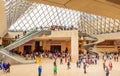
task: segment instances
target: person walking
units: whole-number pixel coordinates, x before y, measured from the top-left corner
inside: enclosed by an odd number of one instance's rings
[[[103,68],[105,71],[106,66],[104,61],[103,64]]]
[[[57,66],[55,64],[53,68],[54,74],[55,75],[57,75]]]
[[[3,72],[6,72],[6,68],[7,64],[4,62],[3,61],[2,66]]]
[[[118,52],[116,56],[116,61],[118,62],[119,59]]]
[[[79,65],[78,67],[79,62],[77,60],[76,65],[78,69]]]
[[[42,67],[40,65],[38,68],[38,76],[41,76],[42,71]]]
[[[109,76],[109,70],[107,66],[106,69],[106,76]]]
[[[70,61],[68,61],[67,64],[68,69],[70,69]]]
[[[67,61],[67,57],[65,57],[65,64]]]
[[[9,62],[8,62],[6,66],[6,73],[10,73],[10,66],[11,66]]]
[[[110,60],[108,67],[109,65],[109,67],[111,71],[113,66],[111,61]]]
[[[78,62],[78,66],[80,69],[81,64],[81,60],[79,60]]]
[[[60,60],[60,64],[63,64],[63,60],[61,56]]]
[[[83,63],[84,74],[88,73],[86,71],[87,64],[85,63]]]
[[[56,61],[56,59],[53,63],[54,66],[57,66]]]
[[[94,64],[97,64],[97,58],[94,58]]]

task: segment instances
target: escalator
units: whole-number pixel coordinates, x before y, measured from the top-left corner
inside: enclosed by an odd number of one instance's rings
[[[6,50],[2,49],[0,51],[0,57],[1,59],[3,55],[5,57],[4,61],[7,62],[9,62],[11,64],[26,64],[35,63],[35,60],[27,60],[23,57],[19,55],[14,53],[13,55],[11,52],[10,52]]]
[[[11,50],[27,42],[31,40],[35,37],[38,36],[42,36],[43,34],[48,35],[52,34],[51,33],[51,31],[47,30],[44,30],[40,31],[33,31],[29,33],[21,38],[20,38],[14,42],[5,47],[4,49],[9,51],[10,50]]]
[[[16,54],[11,54],[10,50],[11,50],[27,42],[31,40],[35,37],[45,35],[50,35],[51,33],[51,31],[49,30],[42,30],[40,31],[32,31],[27,34],[24,36],[18,39],[12,43],[5,47],[1,49],[0,54],[0,56],[5,55],[6,59],[6,61],[12,62],[10,63],[13,64],[26,63],[32,63],[36,61],[26,60],[25,59],[25,58],[20,56]]]

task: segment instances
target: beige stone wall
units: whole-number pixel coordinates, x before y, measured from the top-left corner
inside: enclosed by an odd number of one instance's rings
[[[114,52],[112,51],[117,52],[118,51],[117,46],[95,46],[94,50],[102,52]]]
[[[71,40],[70,39],[72,35],[72,33],[75,33],[79,31],[77,30],[60,30],[58,31],[53,31],[52,30],[51,35],[46,35],[35,37],[34,39],[44,40],[49,39],[53,39],[54,40],[55,39],[56,41],[56,37],[58,41],[59,40],[62,38],[67,39]]]
[[[65,51],[65,50],[67,46],[69,53],[71,50],[70,41],[43,41],[43,49],[46,50],[50,50],[51,45],[60,45],[61,46],[61,50],[62,52]]]
[[[57,42],[58,43],[60,44],[54,44],[56,43],[56,41],[46,42],[48,41],[42,41],[43,50],[50,50],[51,45],[57,45],[61,45],[61,50],[62,52],[65,51],[66,47],[68,48],[68,52],[71,52],[71,42],[69,41],[57,41]],[[30,44],[24,44],[16,48],[17,51],[18,49],[18,51],[23,53],[24,49],[24,46],[29,45],[31,46],[31,51],[34,51],[35,49],[35,41]]]
[[[35,41],[32,41],[32,42],[24,44],[16,48],[16,50],[22,53],[24,52],[24,46],[29,45],[31,46],[31,50],[29,51],[34,51],[35,49]]]
[[[6,17],[4,4],[4,1],[2,0],[0,0],[0,37],[4,37],[4,36],[7,32],[8,28],[7,24],[6,20],[7,22]]]
[[[15,38],[15,35],[16,37],[19,33],[19,35],[23,35],[23,32],[8,32],[8,34],[3,38]]]

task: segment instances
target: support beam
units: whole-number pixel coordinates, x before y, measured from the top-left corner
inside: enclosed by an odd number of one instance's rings
[[[76,62],[78,59],[78,53],[79,55],[78,48],[78,31],[76,31],[72,30],[75,32],[71,32],[71,52],[72,62]]]
[[[8,29],[7,26],[6,17],[5,13],[5,9],[3,0],[0,0],[0,37],[2,37],[6,34]]]

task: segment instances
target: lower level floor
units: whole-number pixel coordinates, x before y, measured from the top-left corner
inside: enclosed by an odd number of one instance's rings
[[[60,59],[57,59],[57,70],[58,68],[57,72],[57,76],[97,76],[95,75],[100,76],[106,76],[105,71],[103,69],[103,61],[102,59],[98,60],[98,64],[96,65],[88,65],[87,69],[87,73],[85,75],[84,73],[83,66],[82,64],[80,68],[78,68],[76,67],[76,63],[71,63],[71,69],[68,70],[67,67],[67,62],[66,64],[63,60],[63,64],[60,64]],[[0,76],[38,76],[38,64],[24,64],[22,65],[15,65],[11,66],[11,70],[10,73],[4,73],[1,69],[0,72]],[[54,76],[53,69],[53,64],[54,60],[48,59],[42,59],[41,64],[40,64],[42,67],[42,75],[40,76]],[[120,76],[120,67],[119,69],[120,65],[120,61],[116,62],[115,63],[112,59],[113,66],[112,70],[110,72],[109,76]]]

